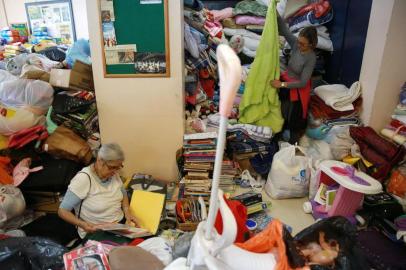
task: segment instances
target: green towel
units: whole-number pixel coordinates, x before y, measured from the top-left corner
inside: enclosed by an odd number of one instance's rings
[[[244,94],[240,106],[240,122],[250,124],[261,126],[267,126],[272,128],[273,133],[277,133],[281,131],[284,121],[281,112],[281,107],[277,89],[273,88],[270,83],[272,80],[279,79],[280,74],[279,53],[279,43],[276,7],[276,1],[272,0],[272,2],[269,6],[263,33],[257,52],[246,82]]]

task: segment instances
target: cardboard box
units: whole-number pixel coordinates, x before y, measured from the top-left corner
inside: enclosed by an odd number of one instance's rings
[[[53,86],[66,89],[79,90],[90,90],[90,91],[94,90],[94,87],[92,71],[92,66],[77,60],[71,70],[67,69],[52,69],[50,75],[50,84]]]

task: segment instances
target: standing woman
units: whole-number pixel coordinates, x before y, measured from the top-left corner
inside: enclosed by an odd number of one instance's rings
[[[282,115],[285,120],[284,129],[290,131],[290,137],[289,141],[292,145],[297,142],[303,134],[307,123],[307,113],[310,100],[311,84],[311,78],[316,62],[316,56],[314,50],[316,48],[318,40],[317,35],[317,30],[313,27],[306,27],[300,31],[298,39],[291,33],[283,19],[278,15],[278,28],[280,35],[284,36],[291,48],[291,53],[286,71],[281,72],[281,79],[271,81],[272,86],[280,89],[279,94],[281,105]]]

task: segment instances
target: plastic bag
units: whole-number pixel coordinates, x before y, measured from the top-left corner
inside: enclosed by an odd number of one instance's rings
[[[269,265],[269,269],[287,270],[291,269],[289,264],[284,242],[283,239],[283,226],[280,221],[275,219],[270,223],[266,229],[244,243],[240,243],[234,244],[238,247],[251,252],[258,253],[270,253],[272,252],[277,254],[276,257],[278,258],[276,266]]]
[[[319,162],[325,160],[332,160],[333,158],[329,144],[321,140],[315,140],[310,138],[306,136],[303,136],[300,141],[300,146],[304,148],[305,148],[305,152],[307,156],[312,158],[313,165],[315,162]]]
[[[16,238],[8,238],[0,241],[0,269],[27,270],[46,270],[50,269],[55,270],[63,269],[64,265],[62,255],[68,251],[66,248],[50,240],[38,237],[18,237]]]
[[[53,95],[54,91],[52,87],[49,83],[37,80],[19,79],[20,80],[7,81],[0,84],[0,100],[5,106],[10,107],[17,109],[23,108],[32,112],[39,115],[45,114],[48,110],[52,103],[53,99]]]
[[[28,54],[24,53],[16,56],[8,60],[6,64],[6,70],[12,74],[12,75],[19,76],[21,73],[22,68],[25,63],[26,65],[26,59],[27,61]]]
[[[25,200],[19,188],[15,187],[12,185],[2,185],[0,188],[0,228],[5,228],[6,222],[18,216],[22,215],[25,209],[26,205]],[[0,267],[0,269],[6,269],[1,267]],[[1,254],[0,257],[1,259]]]
[[[154,255],[165,265],[167,265],[172,262],[172,249],[165,239],[164,239],[160,237],[153,237],[155,238],[150,238],[144,241],[137,246],[149,252]]]
[[[14,109],[8,109],[4,108],[6,112],[6,116],[0,114],[0,134],[8,136],[18,132],[22,130],[30,128],[37,125],[43,125],[46,120],[45,116],[41,115],[37,115],[28,110],[22,109],[12,110]],[[10,111],[10,116],[9,114]]]
[[[88,40],[82,39],[78,39],[68,50],[66,56],[66,61],[68,65],[69,68],[72,68],[76,60],[79,60],[87,64],[91,64],[91,58],[90,45]]]
[[[292,145],[281,148],[280,151],[275,154],[272,165],[265,188],[268,195],[275,199],[291,198],[298,197],[303,197],[307,195],[309,190],[310,169],[311,165],[311,159],[305,155],[304,149],[300,147]]]
[[[9,72],[4,70],[0,70],[0,83],[7,81],[16,80],[17,78],[17,77],[13,75]]]
[[[27,64],[35,65],[35,66],[40,68],[47,72],[49,72],[54,68],[63,68],[63,64],[59,62],[53,61],[44,56],[40,54],[30,54],[27,58]]]
[[[326,236],[326,239],[332,239],[338,242],[339,248],[339,252],[338,256],[335,260],[334,265],[329,267],[325,266],[317,265],[312,266],[312,269],[318,269],[323,270],[327,269],[344,270],[356,270],[367,269],[364,257],[360,252],[356,244],[357,234],[356,227],[349,222],[345,217],[332,217],[320,221],[304,229],[294,237],[294,240],[299,246],[313,242],[317,242],[319,238],[319,232],[324,232]],[[289,257],[298,255],[292,254],[288,254]]]

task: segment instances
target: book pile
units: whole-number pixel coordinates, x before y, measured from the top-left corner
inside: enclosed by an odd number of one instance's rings
[[[228,160],[223,160],[222,167],[222,171],[221,171],[219,187],[221,189],[226,193],[233,193],[235,190],[236,185],[235,184],[234,180],[239,174],[240,176],[240,171],[238,163],[234,161]]]
[[[184,171],[184,175],[180,183],[181,194],[185,197],[195,197],[202,196],[205,200],[209,199],[212,178],[212,174],[214,166],[216,150],[217,135],[214,131],[209,133],[190,134],[184,135],[183,155],[185,160],[183,169]]]

